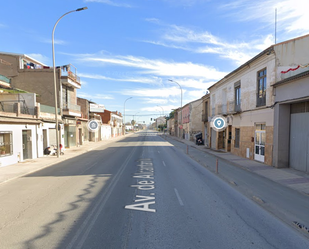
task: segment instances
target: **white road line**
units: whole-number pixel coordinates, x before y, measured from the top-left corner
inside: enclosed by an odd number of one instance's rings
[[[180,205],[183,206],[185,205],[183,203],[176,188],[174,188],[174,190],[178,199]]]
[[[162,161],[163,164],[166,168],[166,165],[164,161]]]
[[[133,155],[136,150],[136,146],[130,153],[117,172],[112,179],[110,184],[107,187],[107,188],[98,201],[94,207],[85,219],[77,231],[71,242],[69,244],[66,249],[79,249],[83,248],[83,245],[86,240],[98,217],[102,212],[102,211],[108,200],[112,192],[120,178],[124,170],[128,164]],[[74,245],[77,244],[76,246]]]

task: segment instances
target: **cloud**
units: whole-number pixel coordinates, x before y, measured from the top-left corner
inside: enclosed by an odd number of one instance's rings
[[[56,39],[54,39],[54,44],[59,45],[66,45],[67,43],[67,42],[62,40]],[[47,43],[52,44],[52,39],[49,39],[41,38],[41,40],[43,43]]]
[[[166,104],[170,101],[168,99],[156,98],[141,98],[141,101],[143,101],[143,103],[150,104],[154,104],[161,105]]]
[[[133,6],[125,3],[118,3],[114,1],[108,0],[86,0],[83,2],[92,2],[101,3],[117,7],[123,7],[130,8]]]
[[[262,50],[273,44],[273,37],[268,35],[265,37],[259,37],[256,39],[249,42],[240,41],[238,42],[228,42],[218,37],[211,34],[210,32],[190,29],[182,26],[166,24],[157,19],[149,18],[145,21],[151,22],[160,26],[164,27],[163,34],[159,37],[157,41],[153,40],[147,40],[141,41],[148,43],[169,48],[178,49],[201,54],[216,54],[223,58],[231,60],[237,65],[241,65],[253,57]]]
[[[178,87],[171,87],[169,88],[153,89],[145,88],[129,89],[125,89],[120,92],[124,95],[132,96],[135,97],[135,96],[140,97],[152,97],[167,98],[171,96],[178,96],[180,95]],[[182,91],[185,92],[185,91],[186,90]]]
[[[191,77],[201,77],[206,80],[218,80],[222,78],[226,75],[226,72],[221,72],[211,66],[207,66],[202,64],[195,64],[191,62],[178,62],[162,60],[157,59],[157,60],[148,59],[143,57],[125,56],[118,56],[120,55],[113,56],[101,54],[96,56],[87,55],[83,56],[81,54],[77,60],[88,63],[91,62],[101,63],[102,66],[109,64],[140,69],[139,74],[147,74],[159,76],[168,76]]]
[[[50,61],[50,59],[48,57],[41,54],[27,54],[27,55],[40,62],[47,65]]]
[[[153,76],[151,77],[143,77],[145,78],[139,77],[117,78],[113,78],[101,75],[95,74],[79,73],[78,75],[81,77],[86,78],[93,79],[110,81],[127,82],[132,82],[146,84],[161,84],[162,80],[161,78]]]
[[[164,2],[166,2],[174,6],[189,7],[193,6],[199,3],[207,2],[210,0],[164,0]]]
[[[236,20],[243,22],[253,21],[257,21],[268,24],[270,27],[274,27],[275,17],[275,9],[277,9],[277,23],[278,31],[287,32],[287,33],[294,32],[297,34],[304,34],[308,33],[309,29],[308,23],[309,19],[308,11],[305,6],[309,5],[307,0],[299,0],[296,2],[293,0],[265,0],[257,1],[241,0],[237,0],[220,6],[224,10],[229,10],[229,16],[231,16]]]
[[[165,116],[169,114],[170,110],[175,109],[176,109],[180,106],[170,105],[166,105],[164,106],[160,106],[160,107],[156,106],[152,106],[146,107],[141,108],[141,111],[149,112],[153,112],[155,114],[157,113],[158,116],[163,116],[161,115],[164,114]],[[162,107],[163,109],[163,113],[162,112],[162,111],[161,107]]]
[[[107,100],[114,99],[113,97],[109,95],[99,94],[94,94],[96,95],[89,94],[82,92],[77,92],[78,97],[88,99],[94,100],[93,99],[103,100]]]
[[[181,78],[177,79],[171,79],[177,82],[182,87],[197,89],[206,89],[208,88],[215,83],[217,82],[215,81],[211,81],[205,82],[205,81],[201,79],[187,78]],[[169,82],[169,84],[171,84],[173,85],[177,83]]]

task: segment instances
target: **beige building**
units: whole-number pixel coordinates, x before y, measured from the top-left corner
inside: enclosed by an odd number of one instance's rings
[[[225,116],[227,123],[227,127],[224,131],[216,132],[212,127],[210,137],[211,135],[210,143],[212,149],[228,151],[236,155],[259,161],[269,165],[273,164],[272,163],[273,133],[273,122],[274,112],[272,106],[274,102],[273,94],[271,85],[275,83],[275,75],[276,71],[275,64],[275,56],[272,46],[259,54],[252,59],[229,74],[221,80],[209,88],[210,94],[211,112],[211,116]]]
[[[203,125],[202,132],[203,135],[202,136],[204,141],[204,145],[207,147],[210,147],[210,118],[210,96],[208,92],[207,94],[202,97],[202,121]]]
[[[23,54],[8,53],[0,52],[0,59],[6,61],[8,64],[0,64],[0,74],[1,74],[10,79],[11,85],[12,88],[23,89],[37,94],[37,101],[42,105],[51,106],[55,106],[54,95],[54,86],[53,69],[38,61],[28,56]],[[62,117],[63,126],[60,127],[64,130],[64,137],[60,138],[65,147],[70,147],[78,145],[80,137],[79,131],[76,127],[76,122],[78,118],[81,118],[81,110],[77,103],[76,89],[80,89],[81,87],[80,78],[77,76],[75,67],[70,64],[56,68],[56,81],[59,113]]]
[[[202,105],[202,99],[198,99],[187,104],[182,108],[183,117],[182,118],[183,124],[184,138],[187,140],[194,141],[195,143],[195,134],[200,133],[202,132],[203,128],[203,124],[202,119],[201,119],[203,106]]]
[[[308,64],[308,49],[309,35],[271,46],[229,74],[208,89],[210,92],[211,118],[219,115],[225,117],[227,122],[227,128],[223,131],[217,132],[211,128],[210,139],[210,144],[213,149],[228,151],[236,155],[279,167],[280,163],[278,152],[283,155],[287,149],[288,139],[283,139],[285,146],[282,145],[278,138],[281,133],[288,130],[281,129],[278,134],[278,123],[276,124],[275,139],[274,143],[274,119],[279,122],[282,114],[275,114],[274,108],[277,103],[276,91],[274,87],[279,88],[278,82],[282,81],[282,76],[280,72],[300,63]],[[287,98],[289,94],[286,92],[280,91]],[[288,160],[286,156],[284,162]]]

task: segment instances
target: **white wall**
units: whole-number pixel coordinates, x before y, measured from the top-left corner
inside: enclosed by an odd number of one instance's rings
[[[102,124],[101,127],[101,138],[102,140],[106,140],[111,138],[111,126],[106,124]]]
[[[276,78],[275,77],[276,72],[275,63],[275,58],[273,54],[269,55],[266,55],[254,62],[250,64],[247,68],[240,70],[236,73],[227,79],[210,88],[210,98],[211,108],[213,108],[213,102],[216,106],[219,105],[226,104],[235,100],[235,93],[234,84],[240,81],[241,85],[241,107],[242,111],[251,110],[256,109],[257,79],[257,72],[265,68],[267,69],[267,79],[266,102],[266,106],[272,105],[273,101],[273,94],[271,85],[275,83]],[[226,103],[223,103],[222,101],[225,89],[226,89]]]
[[[31,130],[32,139],[32,158],[37,158],[37,144],[38,142],[36,138],[37,134],[37,132],[36,125],[30,125],[28,124],[26,129],[26,125],[14,125],[0,124],[0,131],[3,131],[12,132],[13,148],[13,153],[12,155],[0,157],[0,163],[1,163],[0,167],[5,166],[6,166],[17,163],[23,161],[23,153],[22,134],[22,130]]]

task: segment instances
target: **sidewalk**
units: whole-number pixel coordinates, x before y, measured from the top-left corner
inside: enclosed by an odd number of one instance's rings
[[[287,187],[291,188],[304,194],[309,195],[309,174],[304,173],[290,168],[284,168],[280,169],[272,167],[256,161],[236,156],[230,153],[226,152],[215,151],[207,148],[203,145],[198,146],[194,142],[182,139],[172,136],[166,134],[162,135],[169,139],[172,139],[182,143],[188,146],[189,154],[192,158],[201,163],[201,157],[199,158],[191,153],[190,152],[190,148],[194,148],[199,151],[207,154],[212,155],[220,161],[222,160],[229,163],[234,165],[271,180]]]
[[[230,153],[214,151],[203,146],[198,146],[193,142],[178,138],[168,135],[164,135],[166,138],[180,142],[189,148],[193,148],[203,154],[212,155],[221,161],[222,160],[238,167],[242,168],[278,183],[298,191],[307,195],[309,195],[309,174],[294,170],[290,168],[278,169],[256,161],[236,156]],[[99,147],[122,139],[130,135],[129,133],[127,135],[97,142],[90,142],[81,146],[65,150],[65,154],[57,158],[57,156],[46,156],[34,159],[30,159],[23,162],[3,167],[0,167],[0,184],[21,177],[25,175],[74,157],[77,155],[90,151]],[[204,158],[203,155],[199,158],[194,156],[191,152],[189,152],[190,156],[197,161],[201,163]]]
[[[65,150],[63,155],[58,158],[57,156],[45,156],[34,159],[29,159],[19,163],[10,165],[8,166],[0,167],[0,184],[23,176],[39,170],[47,167],[61,162],[74,157],[81,154],[88,152],[97,148],[104,145],[120,140],[130,135],[129,133],[125,136],[121,136],[97,142],[89,142],[79,147],[70,148]]]

